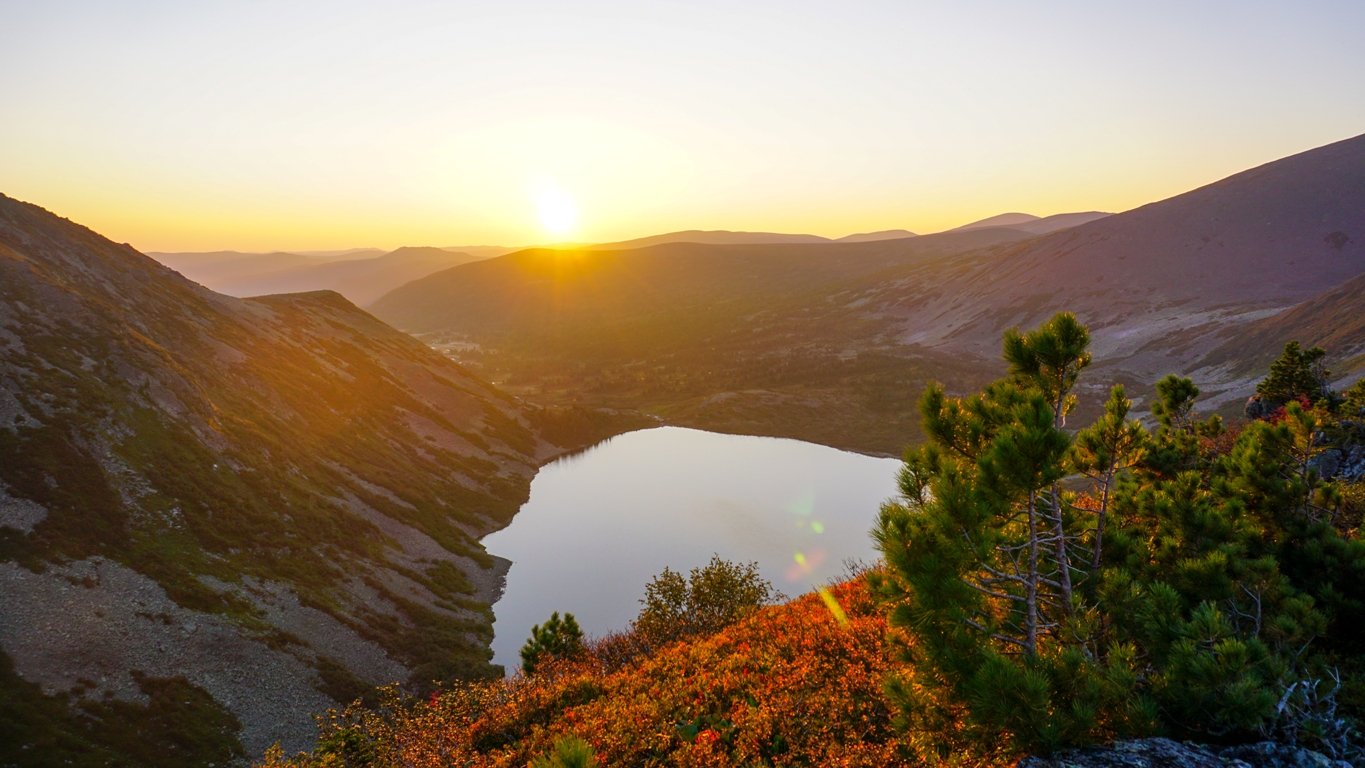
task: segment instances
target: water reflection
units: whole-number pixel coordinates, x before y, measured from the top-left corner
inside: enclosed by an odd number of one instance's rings
[[[713,552],[733,561],[757,561],[764,576],[789,595],[801,594],[840,572],[844,557],[873,558],[869,534],[879,503],[894,494],[898,461],[860,455],[793,440],[726,435],[669,426],[621,435],[594,448],[544,467],[532,481],[530,498],[509,527],[483,539],[489,551],[513,561],[504,596],[495,606],[495,661],[512,668],[532,624],[543,622],[552,611],[571,612],[590,636],[624,628],[637,614],[645,583],[666,566],[682,572],[704,565]]]

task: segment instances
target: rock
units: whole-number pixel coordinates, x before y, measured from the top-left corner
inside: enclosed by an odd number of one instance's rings
[[[1268,417],[1274,413],[1281,405],[1264,399],[1258,394],[1250,397],[1247,402],[1244,408],[1244,414],[1250,419],[1263,419]]]
[[[1318,472],[1318,476],[1324,480],[1331,480],[1336,476],[1341,465],[1342,451],[1335,449],[1329,449],[1312,458],[1309,462],[1309,466]]]
[[[1218,754],[1226,760],[1239,760],[1255,768],[1350,768],[1350,763],[1333,760],[1317,752],[1298,747],[1272,742],[1255,743],[1222,748]]]
[[[1337,476],[1342,480],[1354,482],[1365,478],[1365,444],[1357,444],[1344,449]]]
[[[1019,762],[1016,768],[1164,768],[1168,766],[1182,768],[1227,768],[1217,754],[1204,747],[1179,743],[1163,737],[1116,742],[1105,746],[1061,751],[1045,757],[1029,756]]]
[[[1029,756],[1019,762],[1016,768],[1352,768],[1348,762],[1333,760],[1319,753],[1298,747],[1268,742],[1228,747],[1217,747],[1178,742],[1165,738],[1150,738],[1117,742],[1105,746],[1061,751],[1045,757]]]

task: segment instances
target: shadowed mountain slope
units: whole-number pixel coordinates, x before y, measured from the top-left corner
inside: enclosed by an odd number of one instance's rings
[[[423,689],[433,680],[496,675],[486,644],[502,567],[477,544],[478,536],[506,524],[528,494],[529,480],[548,450],[531,429],[518,402],[330,291],[242,300],[215,294],[135,251],[31,205],[0,196],[0,687],[0,742],[20,748],[13,734],[44,741],[52,762],[140,764],[131,743],[162,738],[181,745],[180,764],[222,763],[282,741],[288,750],[307,746],[313,735],[312,713],[391,681]]]
[[[1212,347],[1218,331],[1315,296],[1365,271],[1365,135],[1285,158],[1175,197],[1001,249],[962,274],[932,286],[887,295],[887,302],[918,305],[904,315],[905,341],[994,354],[1001,330],[1012,325],[1031,325],[1062,309],[1074,310],[1096,333],[1098,356],[1132,358],[1153,340],[1174,348],[1175,356],[1133,363],[1146,373],[1182,368]]]
[[[874,274],[891,267],[923,262],[1028,236],[1002,227],[987,230],[862,243],[723,245],[676,243],[630,250],[529,250],[440,272],[396,289],[370,306],[375,315],[397,327],[415,331],[461,330],[483,332],[507,330],[558,337],[577,333],[581,327],[654,322],[652,318],[716,311],[718,306],[753,313],[763,302],[801,295],[805,291]]]
[[[1298,339],[1305,347],[1320,346],[1331,352],[1331,360],[1336,373],[1343,374],[1358,370],[1365,365],[1365,273],[1331,290],[1282,312],[1237,329],[1231,338],[1203,358],[1202,363],[1209,366],[1231,366],[1235,372],[1244,373],[1264,370],[1279,356],[1286,342]]]
[[[539,402],[643,410],[679,424],[723,431],[794,437],[892,455],[916,434],[918,419],[909,395],[934,369],[941,378],[977,384],[982,365],[936,354],[931,361],[883,337],[894,328],[858,301],[869,285],[883,285],[887,271],[954,262],[965,253],[1027,237],[1016,230],[992,229],[861,243],[730,245],[673,244],[623,251],[526,251],[443,271],[396,290],[371,306],[376,315],[398,327],[417,332],[516,392]]]

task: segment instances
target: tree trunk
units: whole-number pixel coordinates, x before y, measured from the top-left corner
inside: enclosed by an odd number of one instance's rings
[[[1040,577],[1038,567],[1039,556],[1036,499],[1036,492],[1030,490],[1027,506],[1029,533],[1029,565],[1026,583],[1026,609],[1025,648],[1030,655],[1036,655],[1037,649],[1039,616],[1038,615],[1038,589]]]

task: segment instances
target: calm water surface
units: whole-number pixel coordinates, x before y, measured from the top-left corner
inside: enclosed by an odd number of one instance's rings
[[[588,636],[624,628],[637,615],[645,584],[666,566],[685,573],[708,562],[713,552],[734,561],[757,561],[765,578],[792,597],[842,572],[842,559],[876,557],[868,534],[880,503],[895,494],[896,460],[870,457],[795,440],[718,434],[673,427],[663,427],[620,435],[588,451],[547,465],[534,477],[529,498],[509,527],[482,539],[489,552],[512,560],[505,595],[495,605],[495,661],[511,670],[519,666],[518,651],[533,624],[541,623],[554,611],[573,613]]]

